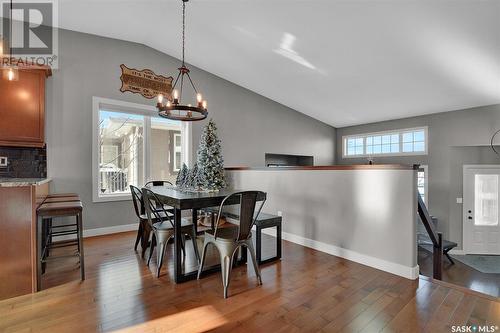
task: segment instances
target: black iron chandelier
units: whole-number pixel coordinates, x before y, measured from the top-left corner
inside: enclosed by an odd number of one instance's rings
[[[159,111],[159,116],[173,120],[188,121],[196,121],[205,119],[208,115],[207,106],[207,102],[197,90],[190,76],[190,71],[185,64],[185,28],[186,4],[189,0],[182,0],[182,62],[181,67],[178,68],[179,72],[173,86],[172,95],[164,102],[164,96],[160,94],[158,97],[157,108]],[[196,96],[196,105],[194,106],[190,104],[182,104],[182,99],[184,80],[186,76]],[[179,90],[175,89],[179,82]]]

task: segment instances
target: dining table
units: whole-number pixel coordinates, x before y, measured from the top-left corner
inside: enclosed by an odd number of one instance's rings
[[[174,186],[150,186],[149,189],[156,195],[163,205],[173,207],[174,215],[174,279],[175,283],[180,283],[192,280],[197,278],[197,270],[187,272],[183,271],[182,263],[181,232],[181,218],[183,209],[192,211],[192,222],[197,229],[198,210],[214,207],[218,207],[227,196],[236,192],[241,192],[242,190],[231,188],[226,188],[215,191],[199,191],[184,189]],[[204,272],[220,271],[220,265],[216,265],[204,270]],[[239,204],[237,196],[234,200],[225,202],[225,205],[232,205]],[[242,251],[242,257],[238,263],[246,263],[246,251]],[[266,200],[266,193],[262,192],[257,198],[258,201]]]

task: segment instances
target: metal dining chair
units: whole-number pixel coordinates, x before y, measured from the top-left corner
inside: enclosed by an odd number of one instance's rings
[[[256,256],[252,240],[252,228],[255,223],[256,218],[259,214],[265,202],[263,199],[256,214],[254,214],[258,196],[263,194],[265,197],[265,192],[255,191],[245,191],[231,194],[225,198],[220,205],[216,224],[214,230],[205,231],[205,236],[203,250],[197,278],[199,279],[202,272],[208,244],[213,244],[219,251],[222,273],[222,281],[224,289],[224,298],[228,298],[228,289],[232,265],[234,261],[234,257],[239,248],[245,247],[250,252],[253,264],[259,285],[261,285],[262,281],[259,269],[256,260]],[[239,223],[237,228],[219,228],[219,224],[223,208],[228,205],[234,205],[239,204]]]
[[[173,186],[173,185],[170,181],[162,180],[157,180],[155,181],[148,181],[145,185],[144,187],[153,186],[164,186],[169,185]]]
[[[137,218],[139,219],[139,225],[138,229],[135,243],[134,250],[137,251],[137,247],[142,238],[141,246],[142,244],[142,251],[141,255],[144,259],[145,252],[148,246],[147,243],[148,240],[144,239],[145,231],[147,227],[147,217],[145,213],[145,210],[142,193],[140,189],[130,184],[130,190],[132,195],[133,203]]]
[[[155,246],[157,246],[157,277],[159,277],[162,264],[168,241],[174,237],[174,223],[171,215],[162,207],[158,209],[157,203],[161,202],[155,193],[146,188],[142,189],[146,214],[149,227],[153,230],[153,235],[148,262],[149,266]],[[181,233],[182,237],[181,242],[183,252],[185,257],[185,236],[187,235],[191,239],[197,260],[200,261],[200,257],[197,244],[196,232],[193,223],[186,219],[182,218],[181,221]]]

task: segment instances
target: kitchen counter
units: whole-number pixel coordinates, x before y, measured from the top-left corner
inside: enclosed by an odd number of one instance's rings
[[[41,185],[49,182],[52,180],[49,178],[0,178],[0,187],[20,187],[24,186]]]
[[[51,179],[49,178],[0,178],[0,187],[16,187],[25,186],[38,185],[42,185],[51,181]]]

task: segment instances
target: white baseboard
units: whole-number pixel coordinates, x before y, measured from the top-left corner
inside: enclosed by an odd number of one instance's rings
[[[460,255],[464,255],[467,254],[463,251],[465,250],[456,249],[454,249],[448,252],[451,254]]]
[[[419,266],[410,267],[373,257],[354,251],[321,242],[286,232],[282,232],[282,239],[326,253],[359,263],[413,280],[417,279],[419,276]],[[276,237],[276,230],[272,228],[262,230],[263,233]]]
[[[138,230],[138,223],[133,223],[131,224],[114,226],[91,229],[84,229],[83,233],[83,237],[85,238],[98,236],[111,234],[124,232]],[[76,237],[73,235],[69,235],[65,236],[55,236],[53,240],[58,241],[72,239]]]

